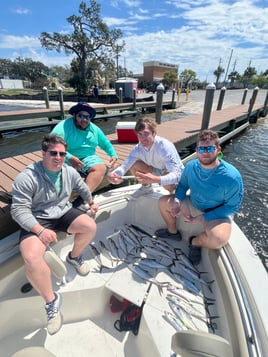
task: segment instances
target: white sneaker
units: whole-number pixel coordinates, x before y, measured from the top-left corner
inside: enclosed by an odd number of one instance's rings
[[[131,197],[135,199],[141,196],[146,195],[154,191],[153,190],[153,189],[151,185],[150,184],[148,185],[143,185],[132,194]]]
[[[60,294],[54,292],[55,298],[52,302],[45,304],[45,308],[47,315],[48,322],[47,326],[47,330],[50,335],[57,333],[60,329],[62,325],[62,317],[59,309],[60,307],[61,302],[61,298]]]
[[[69,252],[66,258],[66,260],[69,264],[73,265],[78,273],[83,276],[87,275],[90,271],[90,267],[89,264],[84,261],[81,255],[79,257],[73,258],[72,258],[70,254],[72,252]]]

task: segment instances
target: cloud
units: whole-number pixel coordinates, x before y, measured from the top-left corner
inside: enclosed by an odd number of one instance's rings
[[[31,47],[32,48],[40,48],[40,42],[38,38],[37,37],[29,36],[24,36],[4,35],[0,35],[0,48],[7,49],[15,49],[13,48],[19,49]]]
[[[11,12],[15,13],[19,15],[26,15],[32,12],[28,9],[24,8],[17,8],[15,9],[11,9]]]

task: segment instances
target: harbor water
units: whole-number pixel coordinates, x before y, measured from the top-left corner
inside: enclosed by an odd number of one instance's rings
[[[243,202],[239,212],[234,218],[236,222],[248,238],[258,253],[265,267],[268,271],[268,162],[267,158],[268,136],[268,117],[259,119],[257,124],[252,124],[243,132],[238,136],[230,141],[224,146],[223,151],[225,160],[233,164],[241,173],[243,178],[245,189],[245,194]],[[38,150],[40,150],[41,139],[48,129],[38,129],[29,131],[9,133],[0,138],[0,158],[8,157]],[[105,122],[99,122],[98,124],[107,135],[114,132],[116,123],[113,120]],[[21,108],[12,107],[13,110]],[[2,108],[2,110],[8,110],[8,108]]]

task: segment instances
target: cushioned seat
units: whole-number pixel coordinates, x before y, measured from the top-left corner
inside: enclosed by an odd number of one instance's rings
[[[175,333],[172,337],[171,347],[174,353],[184,357],[206,357],[232,357],[233,355],[231,347],[228,341],[220,336],[205,332],[199,331],[182,331]]]
[[[43,347],[39,346],[33,346],[35,347],[30,347],[22,349],[14,353],[11,357],[56,357],[55,355]]]

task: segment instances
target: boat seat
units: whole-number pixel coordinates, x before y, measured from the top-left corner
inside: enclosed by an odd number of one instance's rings
[[[225,339],[217,335],[211,333],[200,331],[179,331],[172,336],[171,347],[174,353],[181,356],[186,357],[199,357],[203,356],[210,357],[229,357],[233,356],[232,350],[229,342]]]
[[[36,346],[32,347],[24,348],[14,353],[11,357],[51,357],[56,357],[55,355],[43,347],[39,346]]]

